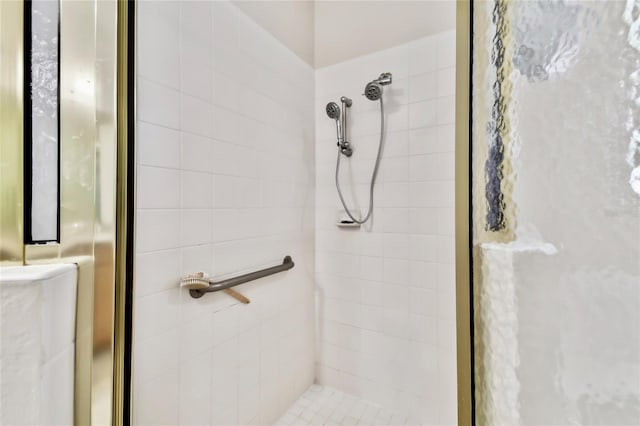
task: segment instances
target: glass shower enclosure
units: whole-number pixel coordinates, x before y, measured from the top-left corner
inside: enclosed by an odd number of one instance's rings
[[[556,2],[499,0],[475,3],[473,8],[472,127],[471,157],[474,361],[476,425],[558,424],[637,424],[640,418],[640,1]]]

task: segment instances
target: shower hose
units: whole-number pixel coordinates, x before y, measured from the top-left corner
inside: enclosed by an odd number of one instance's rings
[[[364,224],[370,217],[373,211],[374,189],[375,183],[379,168],[380,161],[382,153],[384,136],[384,106],[382,96],[379,97],[380,104],[380,111],[381,119],[379,143],[376,160],[371,179],[369,194],[369,206],[368,211],[365,217],[360,219],[356,219],[345,202],[341,189],[339,179],[339,172],[341,157],[341,151],[339,146],[338,148],[338,153],[335,177],[337,191],[341,202],[347,214],[352,221],[358,224]]]

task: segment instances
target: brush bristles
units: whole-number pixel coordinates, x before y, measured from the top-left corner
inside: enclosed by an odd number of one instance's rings
[[[189,289],[203,289],[209,287],[209,280],[205,277],[203,273],[199,273],[195,274],[186,276],[181,279],[180,286]]]

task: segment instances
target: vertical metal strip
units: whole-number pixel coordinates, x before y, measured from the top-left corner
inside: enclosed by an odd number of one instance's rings
[[[32,233],[32,165],[33,161],[32,154],[33,139],[32,132],[32,115],[31,72],[32,66],[31,62],[32,42],[32,9],[33,5],[31,0],[25,0],[23,11],[23,47],[24,51],[23,60],[23,132],[21,141],[23,156],[22,174],[23,188],[23,243],[28,244],[33,242]]]
[[[110,98],[112,80],[109,67],[112,57],[108,47],[114,44],[108,41],[113,32],[108,30],[115,25],[115,4],[112,9],[107,2],[61,2],[60,21],[67,22],[62,26],[60,60],[64,75],[59,73],[60,83],[61,125],[60,171],[61,221],[60,244],[52,246],[38,245],[24,245],[23,223],[24,215],[23,156],[24,26],[24,3],[19,1],[0,1],[0,81],[2,85],[0,118],[0,262],[18,264],[49,263],[77,263],[79,268],[76,322],[76,331],[74,424],[111,424],[113,394],[111,387],[113,373],[114,279],[113,212],[108,208],[98,209],[100,203],[110,200],[115,188],[115,167],[100,175],[96,161],[111,158],[115,148],[111,131]],[[75,84],[81,81],[93,81],[96,86],[77,90]],[[99,66],[95,63],[98,36],[103,50]],[[102,110],[101,123],[97,125],[96,109]],[[96,103],[99,97],[107,108],[98,107]],[[97,10],[98,4],[105,6]]]
[[[131,425],[131,364],[132,320],[133,248],[134,180],[133,106],[134,94],[132,89],[134,64],[133,54],[134,17],[135,3],[124,0],[118,0],[117,9],[117,149],[116,204],[115,312],[114,327],[114,360],[113,425]]]
[[[471,176],[470,165],[471,145],[470,141],[471,115],[471,63],[472,29],[472,2],[468,1],[457,1],[456,36],[456,89],[455,172],[455,233],[456,255],[456,314],[458,419],[458,425],[475,425],[474,406],[473,371],[473,329],[471,261],[471,203],[470,188]]]
[[[24,230],[23,226],[24,206],[23,163],[23,94],[24,86],[23,77],[24,69],[23,64],[24,58],[23,41],[24,3],[16,1],[0,1],[0,84],[2,88],[0,92],[0,264],[23,264],[25,260],[24,249]]]

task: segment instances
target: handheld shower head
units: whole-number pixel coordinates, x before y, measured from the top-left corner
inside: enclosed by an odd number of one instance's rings
[[[344,139],[341,122],[341,111],[339,106],[334,102],[329,102],[326,106],[325,110],[329,118],[334,119],[336,123],[337,140],[339,144],[343,143]]]
[[[372,81],[367,84],[364,91],[364,94],[369,100],[374,101],[379,100],[382,94],[382,86],[378,83],[376,81]]]
[[[335,102],[331,102],[326,105],[326,112],[329,118],[337,120],[339,120],[340,116],[340,108]]]

